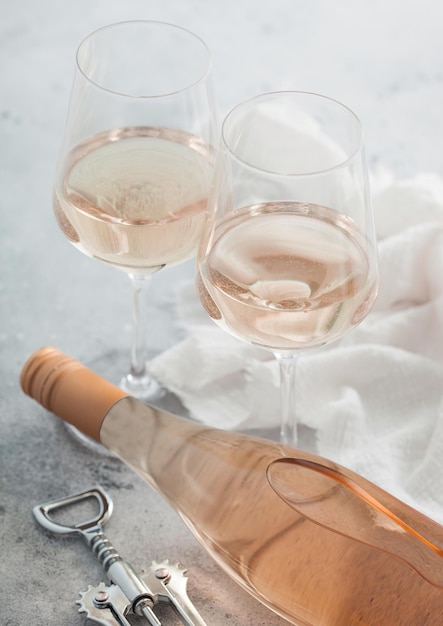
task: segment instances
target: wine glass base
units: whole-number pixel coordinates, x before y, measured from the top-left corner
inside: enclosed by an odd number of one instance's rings
[[[155,402],[162,398],[167,393],[157,380],[148,374],[145,374],[141,376],[137,376],[130,374],[128,374],[120,380],[120,388],[122,389],[130,395],[142,401],[149,402]]]

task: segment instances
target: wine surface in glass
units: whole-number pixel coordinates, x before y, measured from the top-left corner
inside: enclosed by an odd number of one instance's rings
[[[304,203],[275,202],[254,205],[234,211],[217,226],[209,252],[201,264],[201,277],[197,280],[200,297],[209,315],[226,330],[242,339],[275,351],[291,351],[295,349],[318,346],[340,337],[365,317],[375,298],[377,281],[370,265],[363,238],[351,219],[327,207]]]
[[[71,153],[61,184],[56,188],[54,206],[59,225],[67,238],[83,252],[127,271],[150,273],[162,267],[184,261],[195,253],[203,228],[211,167],[207,148],[203,141],[191,134],[172,129],[151,127],[133,127],[114,130],[96,135],[76,147]]]

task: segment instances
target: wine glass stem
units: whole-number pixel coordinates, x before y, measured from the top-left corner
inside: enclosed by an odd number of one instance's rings
[[[281,413],[281,425],[280,436],[281,442],[287,444],[297,446],[297,431],[296,408],[296,372],[297,354],[292,354],[288,355],[284,354],[275,354],[279,364],[280,374]]]
[[[146,341],[147,339],[147,295],[151,282],[151,275],[143,275],[139,276],[131,274],[130,277],[133,290],[133,305],[132,338],[130,373],[132,377],[141,379],[146,373],[147,347]]]

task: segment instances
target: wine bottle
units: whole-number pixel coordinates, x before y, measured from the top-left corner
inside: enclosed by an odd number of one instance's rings
[[[134,399],[81,364],[53,348],[43,348],[31,356],[23,367],[21,382],[23,390],[49,410],[110,449],[166,499],[178,513],[202,545],[222,568],[249,593],[279,615],[300,626],[399,626],[412,625],[441,626],[443,622],[443,527],[351,471],[319,456],[267,440],[212,428],[172,414]]]

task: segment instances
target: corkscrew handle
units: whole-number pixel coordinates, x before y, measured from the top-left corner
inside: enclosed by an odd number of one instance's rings
[[[101,528],[108,520],[112,514],[113,508],[113,501],[101,486],[95,486],[77,494],[71,495],[49,503],[36,505],[33,509],[34,516],[39,524],[48,530],[54,533],[67,535],[74,534],[82,534],[92,529]],[[51,514],[56,511],[82,502],[93,497],[97,501],[99,508],[97,514],[91,518],[78,522],[73,525],[68,525],[57,522]]]

